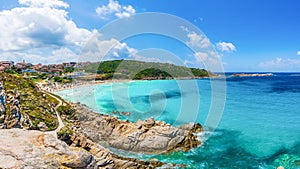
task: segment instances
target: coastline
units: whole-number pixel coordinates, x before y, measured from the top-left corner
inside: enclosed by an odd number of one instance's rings
[[[109,152],[113,154],[109,149],[109,147],[123,151],[126,151],[130,153],[144,153],[153,155],[170,153],[176,151],[182,151],[186,152],[192,149],[202,145],[202,143],[198,137],[198,133],[204,132],[202,125],[192,123],[184,125],[180,127],[174,127],[162,121],[156,121],[151,118],[144,121],[140,120],[134,123],[127,121],[123,121],[112,115],[107,115],[92,111],[92,109],[84,105],[76,103],[66,102],[69,104],[76,110],[76,116],[78,117],[78,121],[75,120],[71,126],[67,126],[67,130],[71,130],[73,134],[67,135],[60,135],[59,139],[70,145],[79,146],[76,142],[81,142],[84,140],[89,140],[89,145],[99,145],[108,148]],[[61,86],[49,89],[50,88],[42,88],[38,85],[40,89],[52,93],[56,91],[67,90],[81,87],[97,85],[102,85],[114,83],[122,83],[133,82],[137,80],[108,80],[104,81],[98,81],[75,83],[67,88]],[[164,165],[171,167],[177,165],[171,164],[166,164],[158,162],[153,164],[154,168]],[[84,145],[80,145],[82,148],[91,150],[95,146],[87,147],[84,142]],[[132,159],[125,156],[124,159]],[[121,158],[120,154],[115,156]],[[139,159],[134,160],[139,162]],[[66,128],[61,129],[65,130]]]
[[[128,79],[124,80],[107,80],[95,81],[97,80],[91,81],[80,81],[67,84],[53,83],[55,84],[49,85],[44,85],[46,84],[40,82],[36,85],[43,91],[49,92],[51,93],[64,90],[69,90],[77,88],[90,86],[99,85],[105,85],[115,83],[121,83],[134,82],[137,80],[131,80]]]
[[[88,106],[77,103],[73,103],[72,105],[76,111],[76,115],[78,118],[78,126],[74,128],[76,133],[80,133],[86,136],[95,142],[99,143],[102,145],[126,151],[138,153],[153,154],[153,155],[158,154],[167,153],[180,150],[186,152],[203,144],[198,138],[198,134],[204,132],[203,127],[198,123],[191,123],[183,125],[179,127],[175,127],[163,121],[157,121],[152,118],[135,122],[124,121],[115,116],[102,114],[95,112],[90,108]]]
[[[44,91],[49,92],[53,92],[65,90],[68,90],[76,88],[84,87],[88,86],[99,85],[103,84],[104,85],[116,83],[124,83],[142,81],[146,81],[165,80],[188,80],[207,79],[207,78],[214,79],[221,78],[224,76],[220,75],[213,75],[215,76],[203,77],[179,77],[175,79],[140,79],[136,80],[130,79],[122,79],[102,80],[89,80],[91,81],[85,80],[78,80],[74,82],[66,84],[63,84],[56,82],[50,85],[49,84],[45,84],[45,82],[38,82],[36,83],[39,88]]]
[[[162,122],[149,119],[135,123],[120,120],[113,116],[100,114],[92,111],[89,107],[78,104],[69,103],[54,94],[51,94],[39,86],[38,88],[32,83],[26,90],[33,88],[38,92],[42,93],[44,99],[53,99],[58,102],[52,107],[57,114],[57,119],[60,123],[57,128],[50,130],[43,130],[43,126],[37,128],[33,130],[28,130],[27,128],[19,129],[15,127],[4,129],[0,129],[1,134],[0,139],[4,144],[0,148],[0,158],[11,161],[7,163],[0,162],[0,167],[9,168],[22,168],[25,166],[31,166],[35,168],[44,168],[41,166],[47,166],[47,168],[99,168],[103,167],[110,168],[154,168],[163,167],[170,168],[182,165],[178,164],[168,164],[154,160],[149,160],[145,161],[138,158],[129,158],[118,155],[109,150],[105,145],[129,152],[143,153],[156,155],[178,151],[188,151],[203,144],[198,139],[197,133],[203,131],[201,124],[190,124],[184,125],[178,128]],[[78,87],[84,85],[90,85],[96,83],[82,83],[74,87]],[[129,81],[106,81],[106,83],[125,82]],[[22,99],[26,99],[26,95],[21,95]],[[20,77],[20,81],[25,80]],[[3,91],[4,95],[8,91]],[[15,91],[18,93],[23,91]],[[22,111],[22,116],[25,115]],[[4,145],[11,145],[7,147]],[[44,91],[43,93],[39,89]]]

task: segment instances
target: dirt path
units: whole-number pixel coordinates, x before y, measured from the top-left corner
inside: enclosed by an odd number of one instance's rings
[[[62,100],[55,96],[50,93],[48,93],[48,94],[59,102],[59,103],[55,108],[56,114],[58,121],[59,124],[56,130],[47,132],[48,133],[49,133],[56,137],[57,139],[57,133],[60,129],[64,127],[64,124],[57,110],[59,106],[63,105],[62,104]]]

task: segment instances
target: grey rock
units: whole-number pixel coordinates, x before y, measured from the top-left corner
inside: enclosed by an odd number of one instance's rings
[[[40,122],[37,127],[42,131],[48,131],[48,127],[47,126],[44,122]]]

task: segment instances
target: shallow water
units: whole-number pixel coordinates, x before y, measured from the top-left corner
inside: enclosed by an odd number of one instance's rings
[[[186,164],[188,168],[276,168],[281,165],[287,168],[300,168],[296,163],[300,164],[300,78],[299,74],[278,73],[271,77],[231,77],[226,79],[226,102],[222,118],[215,132],[208,134],[210,136],[203,146],[189,152],[188,153],[178,152],[172,154],[155,156],[141,156],[141,158],[155,158],[167,162],[182,164]],[[224,84],[221,79],[215,79],[213,82],[208,79],[203,79],[199,80],[187,80],[177,81],[173,80],[157,81],[141,81],[117,84],[98,85],[93,87],[83,87],[72,90],[67,90],[56,93],[66,99],[75,102],[79,101],[91,107],[96,111],[109,114],[114,110],[130,112],[130,116],[119,115],[121,119],[128,119],[131,121],[153,117],[157,120],[161,120],[166,121],[174,125],[178,125],[192,121],[200,122],[202,124],[207,124],[206,119],[212,104],[212,90],[211,83],[217,83]],[[205,126],[208,130],[211,126]]]

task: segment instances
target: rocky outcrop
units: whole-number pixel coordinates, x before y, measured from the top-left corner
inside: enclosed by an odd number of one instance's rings
[[[4,89],[3,83],[1,81],[0,84],[0,124],[3,123],[4,123],[6,112],[6,95]]]
[[[150,162],[138,160],[137,159],[122,157],[118,155],[112,153],[107,149],[92,141],[81,134],[77,133],[74,133],[70,135],[67,134],[60,136],[60,139],[66,142],[70,147],[77,148],[81,148],[93,155],[94,158],[98,167],[113,168],[133,168],[146,169],[160,167],[164,165],[167,166],[167,165],[161,162],[155,161],[150,161]]]
[[[5,129],[7,130],[0,129],[0,168],[43,168],[56,169],[61,167],[78,168],[92,168],[96,167],[96,161],[90,153],[83,151],[78,148],[71,148],[61,141],[57,139],[52,135],[38,131],[17,129]]]
[[[121,157],[113,154],[108,150],[97,144],[96,144],[82,136],[78,135],[74,135],[72,138],[73,143],[69,146],[64,142],[55,138],[52,134],[45,132],[31,130],[15,129],[0,129],[0,168],[45,168],[49,169],[66,168],[89,169],[107,168],[105,169],[116,168],[149,169],[159,167],[165,164],[158,162],[147,162],[134,159]]]
[[[27,129],[31,128],[32,124],[32,123],[28,117],[28,116],[22,113],[21,110],[20,101],[21,103],[21,98],[20,93],[16,92],[18,93],[11,93],[7,94],[6,99],[5,107],[8,107],[10,108],[8,109],[5,108],[6,112],[4,114],[4,118],[3,122],[1,126],[3,126],[0,128],[9,128],[7,129],[14,128],[27,128]]]
[[[156,121],[151,118],[144,121],[139,121],[136,123],[132,123],[128,121],[122,121],[115,117],[97,114],[93,112],[87,107],[78,104],[74,104],[75,108],[77,111],[77,116],[80,123],[80,126],[75,129],[78,133],[82,133],[93,141],[103,145],[127,151],[139,153],[154,154],[159,154],[177,150],[178,149],[185,151],[187,151],[200,145],[201,143],[195,134],[197,132],[202,132],[203,130],[202,126],[198,124],[193,124],[193,123],[177,128],[163,122]]]

